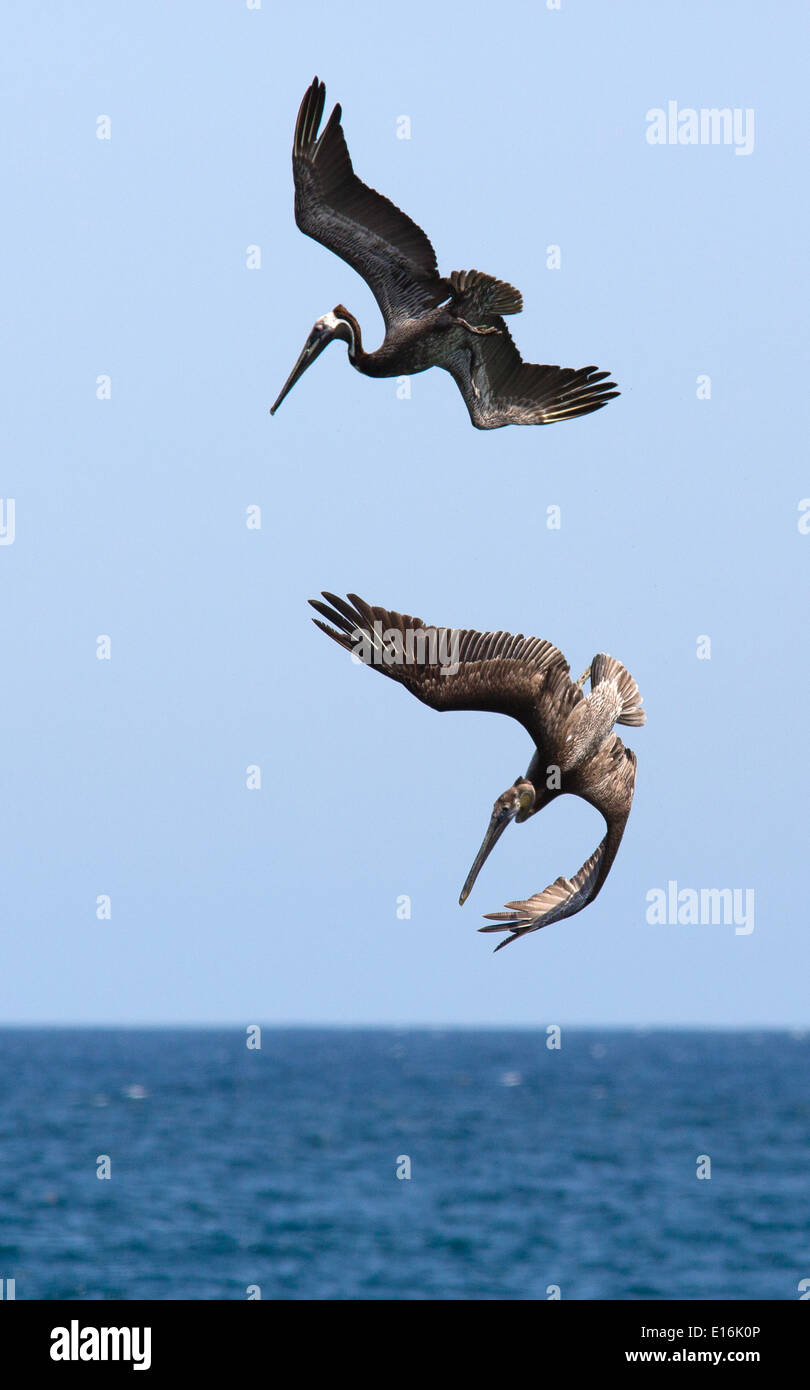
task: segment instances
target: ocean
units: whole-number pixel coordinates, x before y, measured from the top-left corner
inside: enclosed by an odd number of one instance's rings
[[[0,1279],[13,1279],[16,1299],[623,1299],[798,1299],[800,1280],[810,1279],[810,1035],[798,1033],[562,1029],[557,1048],[545,1031],[267,1028],[251,1050],[245,1029],[4,1029],[0,1040]]]

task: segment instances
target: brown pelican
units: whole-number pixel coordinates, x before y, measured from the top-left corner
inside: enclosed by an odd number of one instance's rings
[[[371,606],[352,593],[346,601],[324,590],[323,600],[308,601],[326,621],[313,620],[333,641],[403,685],[420,700],[438,711],[451,709],[484,710],[510,715],[524,726],[536,744],[527,772],[497,798],[484,839],[458,900],[463,904],[492,848],[511,821],[523,823],[564,793],[580,796],[602,813],[608,830],[603,840],[572,880],[562,877],[530,898],[506,904],[507,911],[485,914],[486,920],[498,923],[478,930],[509,933],[496,950],[526,934],[581,911],[601,891],[619,847],[632,804],[637,757],[612,731],[614,723],[639,727],[647,721],[637,684],[622,665],[607,654],[597,654],[577,682],[570,680],[569,665],[559,650],[546,640],[518,635],[429,627],[419,619]],[[587,696],[582,689],[588,677],[592,686]]]
[[[619,394],[608,375],[592,366],[578,369],[523,363],[502,316],[522,311],[522,297],[512,286],[475,270],[452,272],[448,280],[439,276],[434,249],[424,231],[392,203],[360,181],[353,171],[341,123],[341,108],[337,104],[319,135],[326,88],[316,77],[302,100],[296,124],[292,153],[297,227],[347,261],[368,282],[386,321],[383,345],[370,354],[363,349],[358,320],[341,304],[317,320],[295,365],[270,412],[274,413],[301,375],[334,338],[347,342],[350,364],[369,377],[390,377],[418,373],[436,365],[450,372],[459,387],[475,428],[490,429],[512,424],[546,424],[591,413]]]

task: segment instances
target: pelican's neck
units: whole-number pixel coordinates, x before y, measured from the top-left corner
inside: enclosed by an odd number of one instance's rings
[[[353,366],[357,367],[365,355],[363,351],[360,327],[355,317],[343,305],[337,305],[333,312],[335,336],[340,338],[347,342],[349,359]]]
[[[547,757],[542,757],[538,750],[533,757],[524,779],[533,785],[535,793],[534,805],[526,818],[534,815],[563,793],[561,768]]]

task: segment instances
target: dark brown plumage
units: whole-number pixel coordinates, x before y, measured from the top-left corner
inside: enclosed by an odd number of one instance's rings
[[[439,275],[434,249],[423,230],[389,200],[366,185],[354,173],[341,124],[341,108],[337,104],[319,135],[325,100],[325,85],[316,78],[303,98],[296,123],[293,150],[296,221],[300,229],[349,263],[369,284],[385,320],[385,337],[381,347],[371,354],[363,351],[359,323],[341,304],[317,321],[270,414],[274,413],[289,390],[330,341],[339,338],[347,342],[351,364],[368,376],[387,377],[417,373],[436,365],[450,372],[460,389],[474,426],[485,430],[512,424],[548,424],[593,412],[619,394],[608,375],[592,366],[576,369],[523,363],[502,316],[521,312],[523,299],[514,287],[478,271],[453,271],[447,279]]]
[[[566,792],[583,798],[603,814],[608,830],[600,845],[571,881],[563,876],[534,897],[506,904],[507,911],[486,915],[493,924],[479,930],[510,933],[497,949],[532,931],[581,911],[601,891],[617,852],[631,808],[637,758],[612,731],[614,723],[640,727],[646,720],[636,682],[618,661],[600,652],[577,683],[570,680],[569,666],[561,652],[545,639],[428,626],[420,619],[372,606],[352,593],[347,600],[325,591],[321,600],[309,600],[321,617],[312,621],[334,641],[403,686],[424,703],[437,710],[487,710],[516,718],[532,737],[536,750],[526,773],[496,800],[487,834],[459,899],[463,903],[493,845],[511,820],[525,821]],[[582,688],[589,675],[592,689],[586,697]]]

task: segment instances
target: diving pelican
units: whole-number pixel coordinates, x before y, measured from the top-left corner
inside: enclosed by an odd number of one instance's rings
[[[647,721],[638,687],[624,667],[609,655],[598,653],[578,681],[572,682],[565,657],[550,642],[535,637],[430,627],[418,619],[370,605],[353,593],[345,600],[324,590],[322,600],[308,600],[325,621],[313,620],[337,644],[403,685],[422,702],[437,710],[485,710],[508,715],[523,724],[536,748],[526,773],[496,799],[485,837],[464,884],[458,903],[464,904],[487,857],[509,823],[523,823],[564,793],[581,797],[602,813],[607,829],[604,838],[573,879],[562,877],[528,899],[506,903],[506,911],[487,914],[481,932],[509,932],[496,951],[529,933],[577,913],[594,900],[604,884],[619,847],[632,804],[637,759],[613,731],[614,723],[638,728]],[[583,686],[590,677],[591,690],[585,695]]]
[[[289,391],[329,343],[338,338],[348,343],[348,359],[359,372],[371,377],[397,377],[439,366],[451,373],[461,392],[473,425],[482,430],[513,424],[547,424],[588,414],[619,394],[608,375],[592,366],[577,369],[523,363],[502,316],[521,312],[522,296],[512,286],[476,270],[451,272],[448,280],[439,276],[434,250],[425,232],[391,202],[359,180],[353,170],[342,128],[340,105],[336,105],[319,135],[326,88],[316,77],[302,100],[295,129],[292,157],[297,227],[345,260],[368,282],[384,317],[385,335],[382,345],[370,354],[363,349],[359,324],[353,314],[340,304],[317,320],[295,365],[270,411],[273,415]]]

